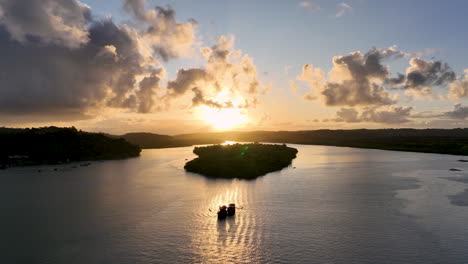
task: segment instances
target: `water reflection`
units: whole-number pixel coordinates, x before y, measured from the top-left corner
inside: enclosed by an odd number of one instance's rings
[[[202,263],[217,263],[229,261],[241,263],[243,259],[248,259],[248,253],[252,246],[252,236],[256,229],[256,224],[252,217],[249,217],[249,212],[245,210],[241,210],[239,206],[235,215],[219,221],[216,216],[216,211],[219,206],[234,203],[241,205],[247,202],[246,197],[248,197],[245,186],[246,182],[234,181],[228,183],[225,181],[220,184],[216,194],[207,202],[212,212],[209,216],[198,219],[200,227],[197,231],[192,233],[192,246],[193,254],[198,256],[203,259]]]
[[[138,159],[97,163],[85,168],[38,174],[36,168],[17,168],[0,172],[0,207],[2,214],[0,225],[0,263],[47,263],[291,263],[465,263],[468,258],[467,226],[468,212],[465,207],[453,206],[447,197],[468,188],[464,182],[446,180],[452,175],[448,168],[455,167],[468,171],[468,164],[460,164],[454,156],[314,146],[296,146],[299,150],[298,157],[292,162],[297,169],[288,168],[251,181],[211,179],[184,172],[185,159],[193,159],[192,147],[160,150],[145,150]],[[219,222],[216,215],[218,206],[236,203],[236,215]],[[405,195],[395,195],[395,190],[408,189]],[[407,216],[413,213],[417,218]]]
[[[239,142],[233,141],[226,141],[220,145],[233,145]]]

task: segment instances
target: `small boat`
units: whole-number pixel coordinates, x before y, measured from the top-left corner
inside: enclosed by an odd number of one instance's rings
[[[235,204],[233,203],[231,203],[227,209],[227,215],[229,216],[233,216],[235,213]]]
[[[224,205],[222,206],[221,207],[220,205],[219,210],[217,214],[218,214],[218,219],[224,219],[226,218],[228,213],[227,211],[227,207]]]

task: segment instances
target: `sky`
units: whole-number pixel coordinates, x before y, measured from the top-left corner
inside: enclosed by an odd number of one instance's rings
[[[74,126],[82,130],[118,134],[141,131],[165,134],[234,130],[294,130],[380,128],[445,128],[468,127],[468,35],[463,33],[468,24],[468,2],[460,0],[444,1],[381,1],[377,0],[321,1],[267,0],[262,1],[116,0],[0,0],[0,127]]]

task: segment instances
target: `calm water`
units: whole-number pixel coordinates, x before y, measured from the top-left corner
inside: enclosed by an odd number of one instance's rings
[[[183,172],[184,160],[193,158],[192,147],[143,151],[141,157],[122,161],[95,162],[88,167],[59,166],[56,172],[53,167],[16,168],[0,171],[0,263],[468,263],[468,190],[468,163],[457,162],[457,156],[317,146],[294,145],[300,150],[292,167],[251,181],[233,180],[214,180]],[[236,216],[225,221],[216,221],[216,206],[234,202],[240,207]],[[451,172],[449,168],[459,168],[461,172]]]

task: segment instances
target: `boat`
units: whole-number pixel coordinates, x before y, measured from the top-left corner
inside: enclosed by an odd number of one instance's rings
[[[229,216],[233,216],[235,213],[235,204],[233,203],[231,203],[227,209],[227,215]]]
[[[222,206],[221,207],[220,205],[219,210],[217,214],[218,214],[218,219],[224,219],[226,218],[228,213],[227,211],[227,207],[224,205]]]

